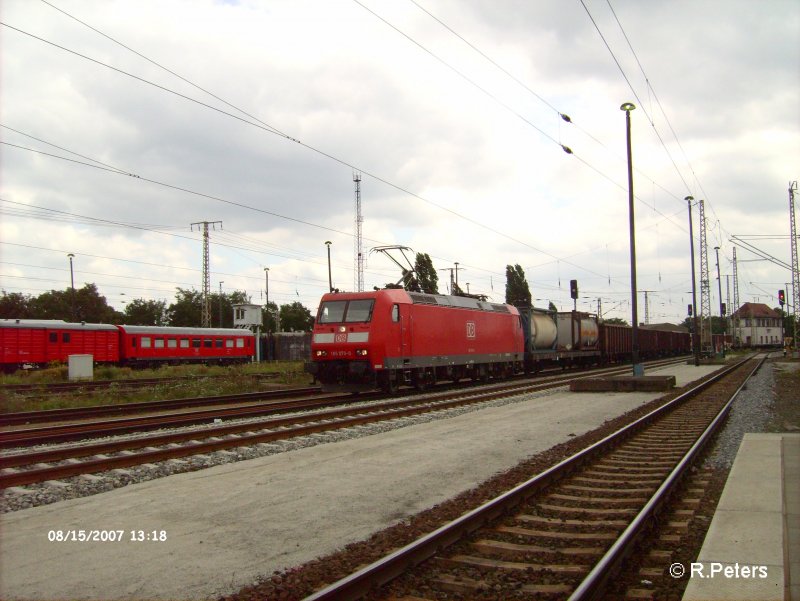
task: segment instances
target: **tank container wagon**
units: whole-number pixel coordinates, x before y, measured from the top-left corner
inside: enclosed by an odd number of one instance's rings
[[[465,377],[484,381],[491,377],[502,377],[523,371],[524,337],[518,309],[510,305],[485,302],[474,298],[416,293],[397,288],[361,293],[332,293],[323,295],[315,320],[311,346],[311,361],[306,364],[306,370],[318,380],[326,390],[357,391],[381,388],[390,392],[402,385],[411,385],[421,389],[440,380],[457,381]]]

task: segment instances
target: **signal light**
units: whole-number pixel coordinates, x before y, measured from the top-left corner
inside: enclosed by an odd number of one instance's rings
[[[690,316],[690,318],[693,314],[693,308],[692,304],[688,304],[687,309],[688,316]]]
[[[778,298],[780,306],[784,306],[785,302],[785,294],[784,290],[779,290],[778,293]]]
[[[577,280],[570,280],[570,295],[572,299],[577,300],[578,298],[578,285]]]

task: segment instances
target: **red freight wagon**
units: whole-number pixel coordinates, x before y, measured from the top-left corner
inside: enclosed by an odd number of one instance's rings
[[[148,364],[167,363],[208,362],[232,363],[249,361],[254,354],[254,334],[247,329],[192,328],[120,325],[120,361],[126,364]]]
[[[422,388],[439,379],[457,380],[463,377],[484,378],[512,373],[522,369],[524,342],[518,310],[513,306],[484,302],[473,298],[415,293],[396,288],[372,292],[354,293],[333,293],[323,295],[316,319],[311,346],[312,360],[306,369],[318,378],[325,388],[355,391],[381,387],[389,391],[406,382]]]
[[[92,355],[96,363],[117,362],[119,358],[119,333],[116,326],[104,324],[71,323],[60,320],[49,320],[8,319],[0,321],[0,351],[2,355],[1,363],[4,370],[11,371],[25,365],[43,366],[51,362],[67,362],[69,355],[86,354]]]

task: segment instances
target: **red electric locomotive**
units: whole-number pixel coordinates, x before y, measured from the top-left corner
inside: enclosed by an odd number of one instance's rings
[[[311,347],[312,361],[305,367],[329,390],[361,391],[379,387],[391,392],[404,383],[424,388],[440,379],[456,381],[464,377],[486,380],[490,376],[502,377],[523,369],[524,339],[518,310],[514,306],[485,302],[474,298],[416,293],[398,289],[387,289],[372,292],[327,294],[322,297],[315,323]]]

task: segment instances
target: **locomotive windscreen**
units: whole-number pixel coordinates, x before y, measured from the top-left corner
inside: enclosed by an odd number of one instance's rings
[[[318,323],[322,324],[331,323],[340,323],[344,322],[349,323],[370,322],[374,305],[374,299],[358,299],[348,301],[340,300],[323,302],[320,308]]]

